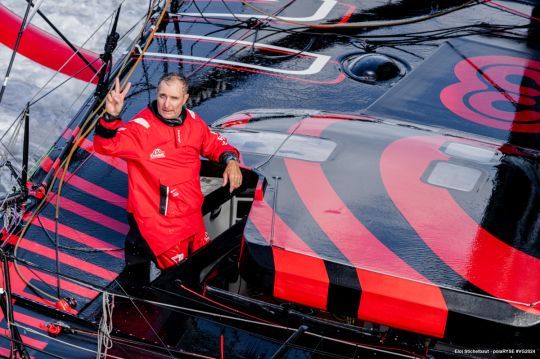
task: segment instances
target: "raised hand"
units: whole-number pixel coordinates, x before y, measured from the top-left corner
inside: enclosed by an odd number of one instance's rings
[[[115,80],[115,85],[113,89],[107,94],[106,99],[106,107],[105,105],[106,112],[113,116],[118,116],[121,112],[124,104],[124,100],[131,87],[131,83],[127,84],[123,91],[121,89],[120,82],[117,76]]]

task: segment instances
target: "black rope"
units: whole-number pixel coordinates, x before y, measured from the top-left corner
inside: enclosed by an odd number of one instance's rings
[[[79,49],[76,48],[48,18],[44,15],[42,11],[38,9],[37,12],[40,16],[58,35],[74,52],[95,74],[98,74],[98,70],[93,67],[92,65],[85,56],[81,53]],[[32,0],[25,0],[29,3],[32,4]]]

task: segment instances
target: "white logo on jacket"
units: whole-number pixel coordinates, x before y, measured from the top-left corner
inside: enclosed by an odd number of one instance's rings
[[[152,159],[165,158],[166,156],[164,151],[156,147],[150,155],[151,160]]]
[[[227,139],[220,134],[213,131],[210,132],[217,137],[217,141],[218,139],[222,144],[224,146],[228,145]]]
[[[184,259],[184,255],[185,254],[181,253],[176,255],[172,257],[171,256],[171,260],[176,263],[178,263]]]

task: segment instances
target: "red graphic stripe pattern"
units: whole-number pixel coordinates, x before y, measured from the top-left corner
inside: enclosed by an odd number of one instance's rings
[[[407,138],[399,140],[387,147],[381,159],[381,172],[384,183],[391,198],[407,220],[431,249],[446,263],[464,278],[478,287],[497,298],[527,304],[537,303],[535,307],[518,307],[539,315],[538,302],[540,295],[540,281],[534,280],[540,272],[540,260],[516,249],[500,240],[488,232],[473,220],[453,199],[447,189],[426,184],[419,180],[432,161],[447,161],[449,157],[438,150],[448,139],[441,136]],[[458,138],[451,141],[460,141]]]
[[[120,196],[99,186],[80,177],[67,171],[65,178],[64,176],[66,182],[94,196],[112,204],[121,208],[125,209],[127,201],[125,197]],[[47,157],[41,163],[41,167],[46,171],[51,168],[52,164],[52,160]],[[63,169],[61,169],[55,173],[55,177],[62,178]]]
[[[304,304],[315,308],[326,309],[327,303],[329,281],[324,263],[286,224],[272,209],[264,200],[257,200],[253,202],[249,218],[266,241],[271,245],[274,256],[275,273],[274,288],[274,296],[282,299]],[[274,238],[271,238],[272,215],[275,215]]]
[[[115,257],[123,260],[124,256],[123,251],[118,247],[106,242],[74,229],[66,225],[59,223],[58,226],[58,232],[59,234],[72,240],[90,247],[97,248],[102,248],[115,249],[112,251],[105,251],[104,253]],[[43,228],[50,231],[54,233],[55,231],[55,222],[47,218],[40,216],[39,218],[41,222],[37,221],[37,217],[33,222],[34,225],[39,226],[43,223]]]

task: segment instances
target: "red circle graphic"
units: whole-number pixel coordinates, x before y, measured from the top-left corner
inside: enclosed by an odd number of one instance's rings
[[[479,56],[464,59],[455,65],[454,72],[459,81],[443,89],[440,94],[440,101],[453,113],[469,121],[494,128],[516,132],[540,133],[540,113],[537,109],[540,98],[540,61],[510,56]],[[526,79],[527,86],[522,80],[521,84],[510,81],[511,76]],[[506,106],[495,106],[501,102]],[[515,107],[515,111],[510,110]]]

